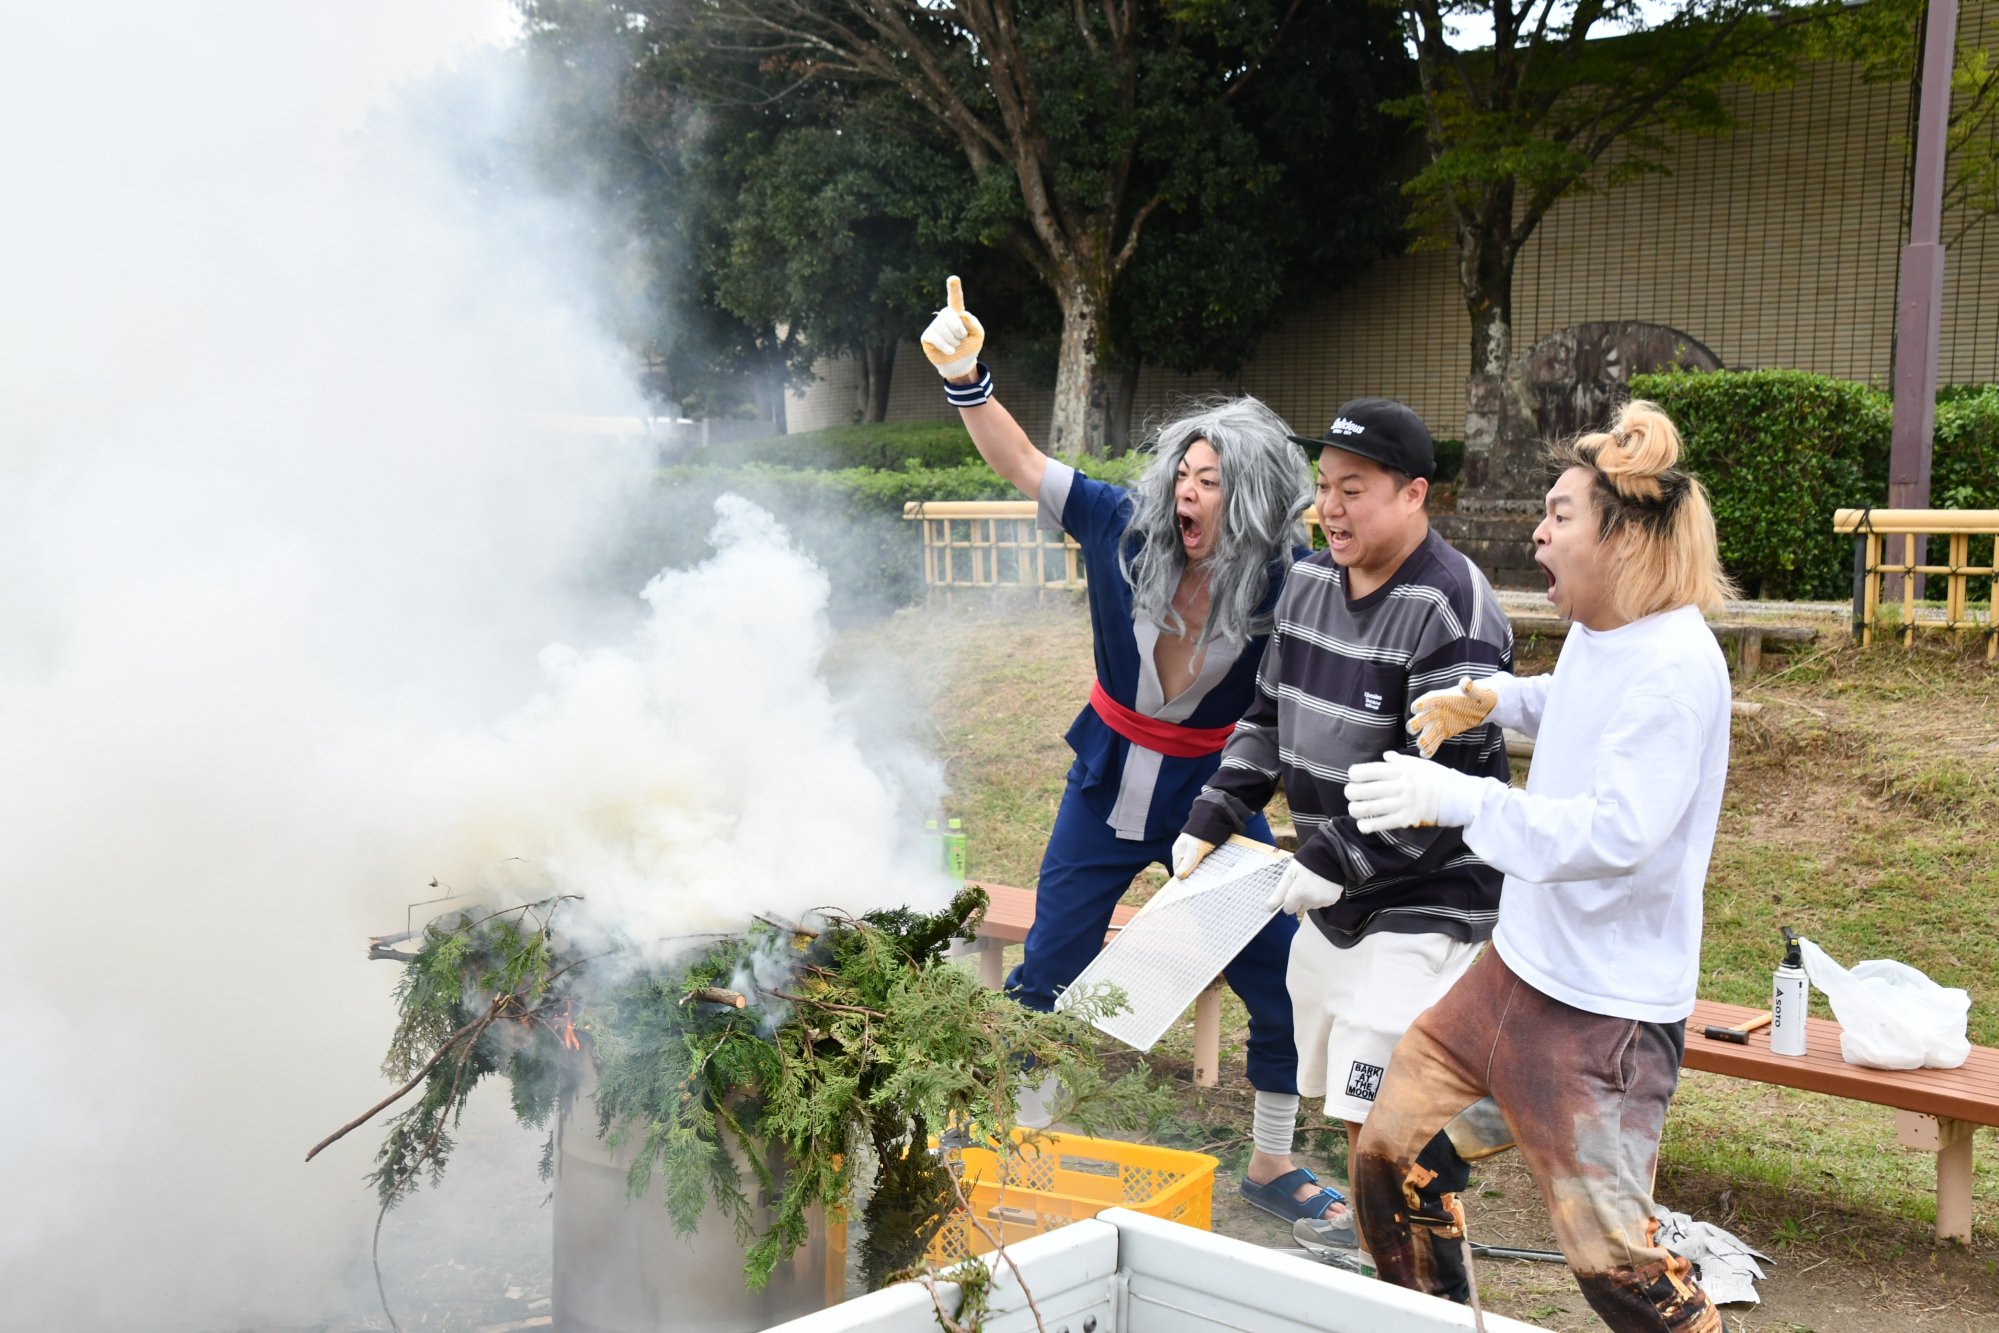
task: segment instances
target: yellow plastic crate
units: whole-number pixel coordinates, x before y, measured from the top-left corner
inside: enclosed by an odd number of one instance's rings
[[[1051,1132],[1036,1134],[1030,1144],[1024,1131],[1016,1131],[1014,1153],[1006,1160],[1004,1177],[997,1152],[973,1146],[962,1150],[964,1188],[973,1213],[997,1240],[1010,1244],[1117,1206],[1210,1231],[1213,1181],[1219,1160],[1201,1153]],[[961,1209],[946,1221],[927,1249],[929,1258],[942,1267],[995,1248]]]

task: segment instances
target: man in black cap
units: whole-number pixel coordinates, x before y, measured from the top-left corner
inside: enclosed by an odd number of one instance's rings
[[[1512,669],[1511,627],[1482,571],[1430,529],[1426,508],[1436,460],[1432,438],[1417,414],[1399,402],[1371,397],[1345,403],[1321,439],[1292,438],[1317,457],[1317,511],[1328,547],[1294,565],[1275,608],[1276,623],[1260,662],[1255,699],[1235,730],[1174,851],[1174,873],[1188,874],[1210,848],[1243,829],[1283,781],[1300,846],[1269,906],[1310,918],[1293,938],[1288,968],[1302,1095],[1325,1097],[1327,1117],[1345,1120],[1352,1145],[1402,1033],[1467,969],[1496,924],[1501,875],[1470,854],[1456,829],[1423,828],[1364,835],[1348,813],[1343,787],[1350,767],[1395,749],[1417,752],[1402,722],[1416,696]],[[1434,758],[1466,773],[1508,780],[1508,767],[1500,728],[1488,724],[1447,741]],[[1421,1202],[1446,1215],[1469,1170],[1441,1133],[1423,1160],[1436,1175]],[[1352,1244],[1351,1218],[1335,1208],[1303,1239]],[[1436,1229],[1439,1268],[1462,1276],[1458,1247],[1447,1229]]]

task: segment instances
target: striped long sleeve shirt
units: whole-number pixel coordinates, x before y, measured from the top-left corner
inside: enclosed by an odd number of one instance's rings
[[[1416,753],[1404,724],[1418,695],[1512,668],[1511,627],[1482,572],[1433,531],[1382,587],[1359,599],[1348,598],[1345,572],[1323,551],[1294,566],[1275,609],[1277,624],[1259,665],[1256,696],[1223,753],[1219,768],[1195,803],[1186,831],[1217,843],[1238,831],[1283,782],[1300,840],[1298,857],[1310,870],[1346,888],[1338,904],[1312,912],[1314,921],[1333,943],[1346,948],[1372,932],[1441,933],[1466,941],[1490,938],[1497,916],[1502,875],[1473,856],[1456,828],[1425,828],[1361,835],[1347,809],[1343,790],[1352,764],[1379,759],[1388,749]],[[1509,773],[1500,727],[1490,723],[1447,741],[1434,758],[1463,772],[1507,780]]]

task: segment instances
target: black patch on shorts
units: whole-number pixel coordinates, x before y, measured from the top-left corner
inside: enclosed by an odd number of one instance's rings
[[[1351,1063],[1350,1072],[1345,1091],[1347,1096],[1372,1101],[1376,1099],[1385,1072],[1384,1068],[1355,1060]]]

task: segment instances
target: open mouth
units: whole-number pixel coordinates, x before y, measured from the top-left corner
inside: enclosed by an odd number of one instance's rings
[[[1326,527],[1324,530],[1329,548],[1337,552],[1346,550],[1353,541],[1353,535],[1351,531],[1342,527]]]
[[[1184,548],[1191,550],[1198,549],[1202,544],[1206,532],[1193,516],[1181,514],[1178,518]]]

